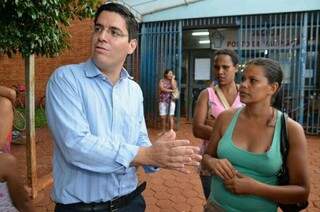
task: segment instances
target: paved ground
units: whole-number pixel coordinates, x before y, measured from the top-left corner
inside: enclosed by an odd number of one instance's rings
[[[147,212],[163,212],[188,211],[201,212],[204,203],[205,203],[199,179],[194,169],[192,169],[192,173],[188,175],[179,173],[174,171],[162,170],[158,173],[145,175],[140,169],[138,173],[141,181],[146,180],[147,182],[147,188],[143,194],[146,200],[147,206]],[[311,212],[320,211],[320,137],[308,137],[309,149],[309,168],[311,176],[311,194],[309,199],[310,204],[307,210]],[[41,177],[51,172],[51,160],[52,150],[51,137],[49,134],[47,129],[37,130],[37,157],[38,175]],[[44,190],[39,192],[38,196],[34,201],[37,211],[42,212],[49,211],[53,211],[54,204],[50,199],[51,185]],[[13,154],[17,156],[19,161],[19,171],[25,180],[26,175],[25,160],[25,145],[14,145],[12,150]],[[194,145],[199,144],[199,140],[193,137],[191,131],[191,123],[182,120],[180,129],[177,133],[177,137],[181,139],[186,138],[190,139]],[[157,131],[151,129],[149,132],[152,140],[156,138]]]

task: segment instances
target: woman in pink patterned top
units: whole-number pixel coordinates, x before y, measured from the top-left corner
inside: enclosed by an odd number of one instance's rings
[[[172,70],[171,69],[167,69],[164,73],[164,78],[160,80],[159,85],[160,94],[159,95],[159,111],[161,119],[161,128],[162,130],[160,134],[163,134],[166,130],[166,121],[168,114],[169,116],[169,130],[173,130],[174,124],[174,120],[173,118],[175,110],[175,102],[173,98],[172,99],[172,94],[177,87],[177,84]]]
[[[235,75],[238,69],[238,65],[239,61],[237,55],[233,50],[227,49],[222,49],[215,52],[214,61],[214,75],[219,84],[213,84],[209,87],[201,92],[198,98],[193,119],[193,134],[195,137],[203,139],[202,148],[202,154],[208,144],[208,142],[213,128],[214,122],[220,113],[227,109],[240,107],[242,106],[239,95],[238,88],[235,82]],[[206,199],[207,199],[210,193],[210,188],[211,178],[210,173],[208,173],[204,170],[200,170],[200,177]]]

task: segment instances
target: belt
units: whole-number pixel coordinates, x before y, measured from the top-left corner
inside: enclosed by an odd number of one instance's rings
[[[56,203],[56,208],[68,211],[86,212],[91,211],[106,211],[115,212],[120,208],[125,206],[129,204],[131,200],[132,200],[142,193],[145,190],[146,186],[146,182],[142,182],[136,189],[130,193],[122,196],[120,197],[116,197],[111,200],[105,202],[95,203],[78,203],[66,204]]]

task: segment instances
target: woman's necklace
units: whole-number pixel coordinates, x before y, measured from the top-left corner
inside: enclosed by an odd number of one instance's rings
[[[270,117],[268,118],[266,123],[267,125],[267,127],[275,127],[275,109],[273,108],[271,108],[272,110]]]

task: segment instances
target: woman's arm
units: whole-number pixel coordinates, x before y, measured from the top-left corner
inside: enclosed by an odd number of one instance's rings
[[[9,132],[12,130],[12,126],[14,117],[13,112],[12,103],[8,98],[0,96],[0,150],[4,148],[3,147],[9,142],[7,140]]]
[[[198,138],[209,140],[212,132],[212,126],[208,125],[206,121],[209,107],[208,109],[208,93],[207,89],[204,89],[200,94],[197,101],[195,108],[195,114],[194,112],[192,127],[193,131],[193,135]]]
[[[164,87],[163,83],[163,79],[161,79],[159,83],[159,85],[160,91],[164,92],[168,92],[172,93],[173,91],[173,89],[168,89]]]
[[[19,176],[18,175],[17,167],[17,163],[16,159],[12,155],[4,153],[2,153],[0,157],[1,159],[0,168],[1,166],[1,176],[3,176],[3,178],[7,183],[9,194],[13,204],[19,211],[27,212],[31,212],[35,211],[32,204],[31,200],[23,186],[22,182]]]
[[[236,171],[232,165],[228,160],[229,159],[218,159],[217,156],[217,150],[218,144],[224,133],[226,128],[230,121],[233,115],[234,111],[229,110],[231,111],[226,111],[221,113],[216,120],[213,130],[211,135],[209,144],[203,157],[202,164],[209,169],[209,171],[213,174],[218,176],[223,180],[228,180],[232,179],[235,175]]]
[[[175,90],[177,87],[177,83],[175,79],[175,75],[174,74],[171,80],[172,89]]]
[[[287,124],[288,129],[289,149],[287,163],[290,180],[289,185],[273,186],[264,183],[258,182],[248,177],[242,176],[238,173],[237,177],[225,183],[227,188],[232,192],[238,194],[246,194],[255,195],[267,198],[272,200],[276,202],[285,203],[294,203],[306,201],[308,197],[310,190],[310,185],[308,172],[307,153],[307,144],[303,129],[301,125],[289,118]]]
[[[8,98],[12,103],[13,105],[16,99],[16,92],[15,90],[4,86],[0,86],[0,96]]]

